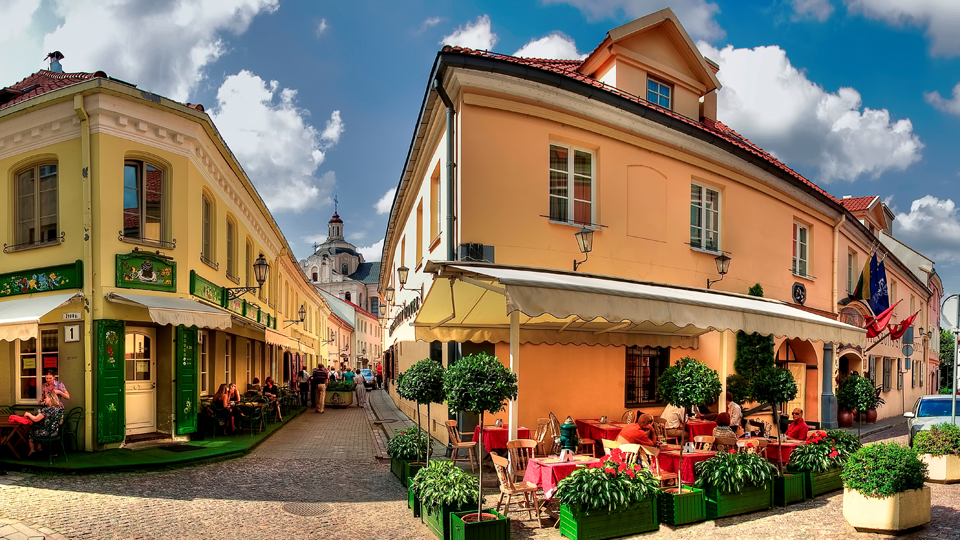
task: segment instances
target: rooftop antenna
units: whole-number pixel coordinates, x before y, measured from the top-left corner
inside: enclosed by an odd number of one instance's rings
[[[59,61],[65,57],[60,51],[54,51],[49,53],[45,59],[45,60],[49,60],[49,71],[57,73],[62,73],[62,67]]]

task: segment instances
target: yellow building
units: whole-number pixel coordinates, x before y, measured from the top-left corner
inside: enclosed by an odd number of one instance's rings
[[[321,361],[320,336],[327,336],[328,306],[303,275],[280,229],[202,106],[176,103],[100,73],[42,71],[0,91],[0,188],[6,208],[0,226],[4,247],[0,259],[0,366],[0,402],[34,409],[43,372],[52,371],[71,393],[65,408],[83,407],[82,444],[88,451],[115,447],[139,433],[183,437],[197,430],[200,398],[214,394],[221,383],[236,382],[243,392],[251,378],[273,376],[280,385],[294,375],[299,363],[309,368]]]
[[[379,292],[390,302],[385,374],[391,380],[416,361],[429,357],[451,364],[459,356],[483,350],[496,355],[519,375],[519,397],[501,417],[530,429],[551,410],[562,418],[618,417],[631,408],[658,414],[663,406],[657,396],[658,375],[683,355],[700,359],[718,371],[723,382],[734,371],[737,330],[774,335],[779,364],[792,370],[803,390],[798,400],[809,420],[836,425],[835,374],[839,347],[867,348],[863,329],[838,321],[839,304],[846,296],[837,284],[849,250],[838,231],[845,225],[862,251],[871,232],[829,194],[735,132],[717,119],[718,66],[701,55],[669,8],[613,29],[584,61],[528,59],[446,46],[437,55],[389,218],[382,260]],[[934,301],[918,280],[906,278],[917,303]],[[394,395],[394,401],[414,419],[415,406]],[[442,422],[428,427],[436,438],[447,440]],[[761,283],[765,299],[747,296],[748,289]],[[905,274],[910,271],[889,255],[887,266]],[[581,232],[591,239],[586,255],[580,247]],[[470,419],[461,418],[461,429],[471,431]]]

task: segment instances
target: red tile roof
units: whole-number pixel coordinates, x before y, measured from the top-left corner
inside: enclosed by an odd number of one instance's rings
[[[489,58],[516,63],[560,74],[609,92],[662,113],[696,128],[721,138],[761,158],[804,183],[829,199],[839,203],[838,200],[815,184],[798,173],[723,123],[706,119],[699,121],[687,117],[649,102],[642,98],[606,84],[592,77],[582,74],[577,70],[584,61],[578,60],[559,60],[516,57],[492,52],[445,45],[443,52],[464,54]]]
[[[879,196],[873,196],[851,197],[841,199],[840,202],[846,209],[852,213],[854,212],[867,210],[878,197]]]
[[[96,78],[105,78],[108,76],[100,70],[94,73],[59,73],[46,70],[41,70],[10,86],[0,89],[0,109],[5,108],[49,92]]]

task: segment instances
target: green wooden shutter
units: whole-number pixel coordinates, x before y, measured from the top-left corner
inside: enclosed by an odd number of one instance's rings
[[[198,331],[195,326],[188,328],[181,324],[177,329],[177,358],[176,379],[175,383],[176,391],[176,433],[182,435],[196,432],[198,427],[199,402],[197,381],[198,377],[198,365],[197,361],[198,349]]]
[[[115,320],[96,320],[97,368],[96,394],[97,398],[97,440],[100,444],[124,441],[125,436],[125,357],[124,353],[125,339],[125,321]]]

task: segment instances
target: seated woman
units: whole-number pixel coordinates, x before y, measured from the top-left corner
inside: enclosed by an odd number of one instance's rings
[[[714,428],[713,433],[714,437],[728,438],[737,439],[737,433],[730,426],[731,419],[729,413],[723,412],[716,415],[716,419],[717,427]]]
[[[629,424],[623,428],[617,438],[616,442],[623,444],[640,444],[646,446],[656,446],[657,442],[656,434],[653,425],[653,417],[649,414],[642,414],[635,423]]]
[[[37,416],[29,412],[24,415],[29,419],[34,422],[28,441],[30,449],[28,457],[33,454],[39,449],[39,445],[35,443],[34,437],[46,438],[53,437],[58,435],[63,414],[63,409],[57,393],[49,393],[44,396],[44,405]]]
[[[272,376],[267,376],[262,391],[264,396],[270,403],[270,409],[276,412],[277,418],[282,421],[279,405],[278,397],[280,396],[280,389],[275,385]]]
[[[228,422],[229,431],[233,432],[237,431],[237,419],[240,415],[240,410],[230,403],[231,386],[236,386],[234,385],[221,384],[217,392],[214,397],[214,410]]]
[[[236,383],[230,383],[228,388],[228,397],[229,401],[237,402],[238,403],[242,400],[238,390]]]

